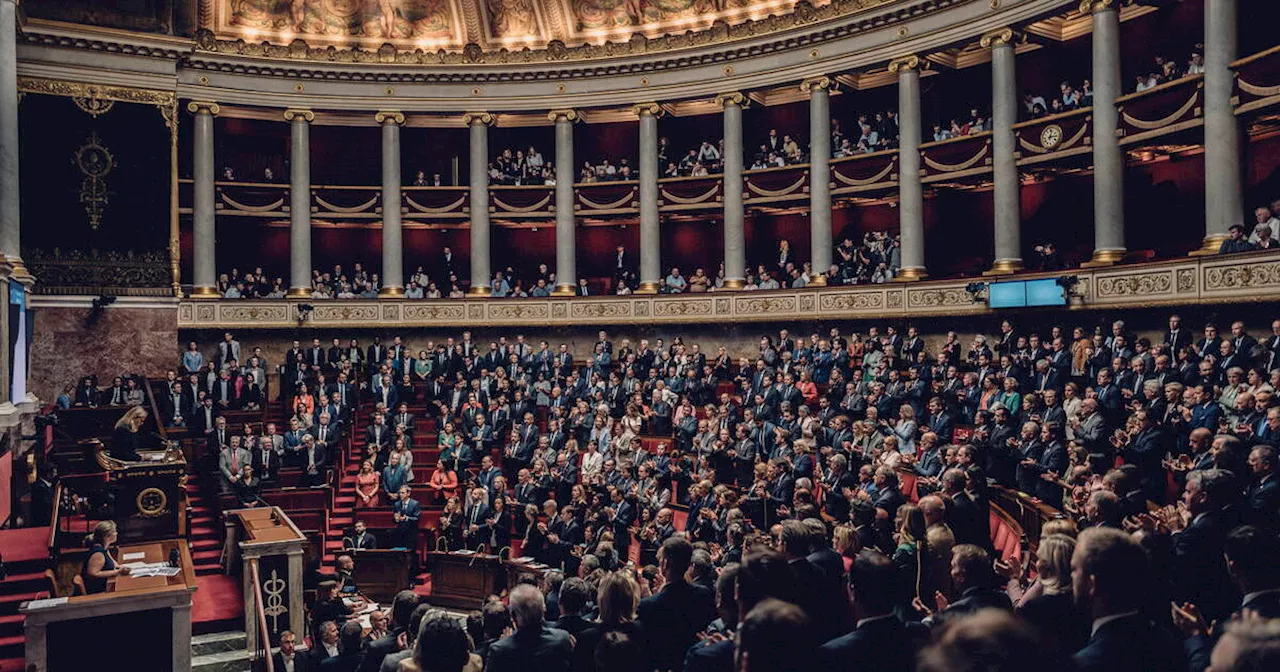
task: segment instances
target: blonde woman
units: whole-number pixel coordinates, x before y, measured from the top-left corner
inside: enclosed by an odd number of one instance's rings
[[[1089,623],[1078,614],[1073,606],[1072,589],[1071,558],[1076,546],[1075,538],[1062,534],[1051,534],[1041,539],[1036,553],[1036,578],[1025,591],[1021,590],[1021,562],[997,562],[997,568],[1009,581],[1009,595],[1015,599],[1017,613],[1039,630],[1052,650],[1062,654],[1077,650],[1085,644],[1089,634]]]
[[[600,582],[597,594],[600,624],[585,630],[578,635],[574,664],[572,669],[576,672],[607,672],[597,662],[594,655],[599,642],[611,633],[620,633],[636,641],[643,641],[643,630],[636,620],[636,612],[639,602],[639,587],[627,570],[619,570],[605,575]]]
[[[90,549],[81,569],[81,575],[87,595],[105,592],[109,580],[119,576],[130,574],[129,567],[119,567],[109,548],[116,544],[118,535],[116,523],[112,521],[101,521],[95,527],[92,533],[86,537],[85,542]]]
[[[109,455],[114,459],[126,461],[138,461],[142,459],[138,453],[143,437],[139,431],[149,415],[143,406],[136,406],[129,409],[116,423]]]

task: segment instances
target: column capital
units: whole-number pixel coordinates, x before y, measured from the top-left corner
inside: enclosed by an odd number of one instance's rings
[[[1080,14],[1089,14],[1109,10],[1114,10],[1118,9],[1118,2],[1115,0],[1080,0],[1078,10]]]
[[[1008,27],[1004,27],[984,33],[980,40],[980,46],[985,49],[995,48],[1001,46],[1012,45],[1016,35],[1013,29]]]
[[[556,109],[548,112],[548,119],[553,122],[558,122],[563,120],[571,122],[585,121],[585,116],[583,112],[573,109]]]
[[[492,113],[476,111],[478,112],[468,112],[463,114],[462,119],[465,126],[482,125],[488,126],[493,125],[496,121],[496,117]]]
[[[220,112],[220,107],[216,102],[208,101],[192,101],[188,103],[187,108],[190,113],[197,114],[202,112],[216,117]]]
[[[315,118],[314,112],[308,109],[290,108],[283,111],[283,116],[286,121],[293,121],[299,119],[301,119],[307,122],[313,122]]]
[[[833,78],[826,75],[819,75],[806,78],[800,83],[799,88],[803,93],[809,93],[815,89],[819,89],[831,91],[838,88],[838,82]]]
[[[631,108],[631,113],[638,117],[644,116],[646,113],[650,116],[659,117],[663,116],[665,112],[659,103],[655,102],[644,102],[635,104]]]
[[[379,110],[374,116],[376,122],[384,125],[389,123],[397,125],[403,125],[407,119],[402,112],[393,110]]]
[[[723,108],[731,104],[741,107],[747,107],[749,103],[749,99],[741,92],[727,92],[718,94],[714,100],[717,105]]]
[[[924,62],[918,55],[912,54],[908,54],[894,59],[889,63],[888,68],[889,72],[896,73],[905,70],[921,70]]]

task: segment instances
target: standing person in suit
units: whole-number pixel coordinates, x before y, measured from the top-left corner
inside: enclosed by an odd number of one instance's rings
[[[313,672],[313,658],[305,653],[296,650],[297,638],[293,631],[286,630],[279,635],[279,651],[273,654],[274,669],[278,672]]]
[[[1250,451],[1247,462],[1253,478],[1247,490],[1247,518],[1253,524],[1274,531],[1280,530],[1280,482],[1277,478],[1277,455],[1275,446],[1259,444]]]
[[[240,343],[234,339],[232,332],[224,332],[223,341],[218,344],[218,359],[217,366],[221,369],[226,367],[229,361],[240,361],[241,349]]]
[[[251,462],[258,476],[264,484],[274,484],[278,479],[278,474],[281,466],[282,448],[277,451],[275,440],[282,438],[273,434],[265,434],[253,447],[250,452]]]
[[[363,638],[363,626],[357,621],[353,620],[344,623],[340,630],[339,641],[339,654],[325,658],[320,664],[317,669],[324,672],[356,672],[365,657],[361,646]]]
[[[421,507],[418,501],[412,498],[410,487],[406,484],[399,487],[397,500],[393,503],[393,520],[396,524],[394,542],[395,546],[416,550],[416,544],[418,523],[421,513]]]
[[[1081,672],[1118,672],[1132,670],[1158,670],[1176,672],[1188,669],[1183,648],[1172,636],[1140,613],[1144,601],[1150,562],[1145,550],[1129,535],[1119,530],[1098,527],[1084,530],[1080,534],[1071,560],[1073,596],[1077,606],[1092,620],[1091,636],[1087,644],[1072,657]]]
[[[391,622],[389,631],[384,635],[367,643],[363,662],[359,668],[359,672],[377,672],[383,664],[385,657],[400,650],[399,640],[403,636],[408,638],[408,628],[420,600],[419,596],[411,590],[402,590],[393,596],[391,611]]]
[[[512,634],[493,643],[489,648],[485,665],[486,672],[559,672],[569,670],[574,650],[573,640],[567,632],[548,627],[545,622],[545,599],[536,586],[521,584],[512,589],[509,595],[508,608],[515,629]]]
[[[324,448],[315,444],[314,439],[311,434],[303,434],[300,451],[303,461],[302,466],[304,470],[304,482],[313,487],[324,484],[326,475],[327,455]]]
[[[243,466],[251,464],[251,456],[249,452],[241,447],[241,440],[239,436],[230,436],[230,443],[222,448],[218,455],[219,470],[223,477],[222,486],[223,492],[229,492],[240,482]]]
[[[906,623],[893,614],[897,596],[895,589],[895,567],[888,557],[872,549],[861,552],[855,558],[849,574],[849,595],[857,622],[854,630],[825,643],[818,650],[819,662],[823,663],[823,668],[835,672],[852,672],[856,670],[875,670],[879,672],[910,672],[915,669],[915,653],[928,638],[928,629],[917,623]]]
[[[1240,621],[1247,610],[1261,619],[1280,619],[1280,566],[1275,561],[1280,555],[1280,539],[1274,531],[1247,525],[1234,529],[1226,539],[1224,554],[1233,583],[1243,597],[1228,621]],[[1173,612],[1174,622],[1187,638],[1184,643],[1192,671],[1203,670],[1209,665],[1211,650],[1223,632],[1222,620],[1212,627],[1192,604],[1175,604]]]
[[[673,536],[665,541],[659,551],[659,571],[663,579],[662,589],[641,601],[638,610],[638,620],[646,633],[651,646],[653,666],[660,670],[677,669],[696,637],[716,616],[714,596],[710,590],[687,581],[685,575],[692,562],[693,547],[685,537]]]
[[[349,548],[356,550],[373,550],[378,548],[377,539],[372,533],[367,531],[366,524],[361,520],[356,520],[354,524],[353,534],[349,539]]]

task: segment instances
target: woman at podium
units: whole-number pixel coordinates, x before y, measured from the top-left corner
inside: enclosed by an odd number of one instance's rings
[[[109,453],[112,458],[124,461],[139,461],[143,458],[137,453],[145,440],[149,446],[152,442],[152,435],[143,435],[140,430],[149,414],[141,405],[129,409],[116,424]]]
[[[117,541],[117,527],[114,521],[101,521],[95,527],[92,534],[85,538],[86,545],[90,546],[90,551],[82,566],[81,575],[87,595],[105,592],[109,579],[117,576],[129,574],[129,567],[119,567],[109,550]]]

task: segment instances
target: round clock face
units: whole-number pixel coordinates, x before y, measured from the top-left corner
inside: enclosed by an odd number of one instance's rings
[[[1051,124],[1043,129],[1040,136],[1041,146],[1047,149],[1052,149],[1058,146],[1063,138],[1063,131],[1061,127],[1055,124]]]
[[[165,511],[167,507],[167,497],[161,489],[157,488],[148,488],[143,490],[137,495],[136,502],[137,508],[140,514],[149,517],[154,517],[162,515]]]

